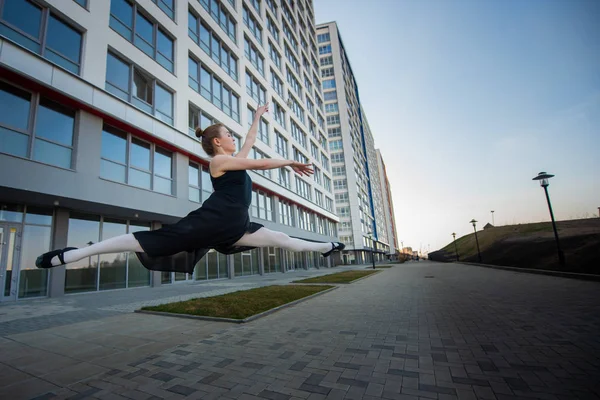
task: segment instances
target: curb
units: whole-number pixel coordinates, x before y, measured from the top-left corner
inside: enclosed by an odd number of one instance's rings
[[[505,270],[514,272],[527,273],[560,277],[566,278],[583,280],[600,282],[600,275],[588,274],[566,272],[526,268],[522,268],[492,265],[468,262],[453,262],[453,264],[461,264],[477,266],[489,268]]]
[[[322,282],[316,283],[304,282],[300,282],[294,281],[290,283],[292,284],[309,285],[347,285],[368,278],[368,277],[376,275],[378,273],[382,272],[382,270],[376,270],[376,272],[364,276],[348,282]],[[309,279],[311,278],[306,278]]]
[[[318,292],[302,298],[279,306],[251,316],[244,319],[238,319],[195,315],[163,312],[143,310],[139,309],[134,311],[136,313],[164,316],[191,319],[204,320],[216,322],[243,323],[247,323],[266,316],[285,308],[289,307],[318,296],[329,292],[337,288],[337,285],[326,290]]]

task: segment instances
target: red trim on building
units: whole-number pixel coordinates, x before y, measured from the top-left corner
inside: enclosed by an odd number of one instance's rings
[[[125,132],[128,132],[149,142],[155,143],[161,147],[173,152],[187,155],[192,161],[205,166],[209,166],[209,162],[195,154],[176,147],[165,141],[155,137],[140,129],[115,118],[82,102],[67,96],[42,84],[34,81],[7,68],[0,66],[0,76],[8,82],[22,87],[34,92],[38,92],[43,95],[58,102],[74,109],[83,110],[100,118],[108,124]],[[290,199],[279,193],[277,193],[253,182],[253,188],[284,199],[294,204],[298,207],[315,213],[333,222],[334,220]]]

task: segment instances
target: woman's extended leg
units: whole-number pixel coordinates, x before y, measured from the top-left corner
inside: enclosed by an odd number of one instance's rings
[[[143,250],[139,243],[133,234],[126,234],[108,239],[94,244],[87,247],[66,251],[63,256],[65,263],[71,263],[90,256],[101,254],[127,252],[131,251],[142,252]],[[52,266],[62,265],[58,256],[54,256],[51,261]]]
[[[267,247],[273,246],[284,248],[293,251],[314,251],[324,253],[330,252],[331,250],[342,249],[343,247],[342,243],[332,242],[313,242],[289,237],[287,234],[262,227],[254,233],[247,233],[233,245],[238,246]]]

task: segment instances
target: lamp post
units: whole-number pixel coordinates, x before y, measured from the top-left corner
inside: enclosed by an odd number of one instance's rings
[[[372,265],[373,269],[376,269],[375,265],[374,252],[374,243],[375,243],[373,239],[373,232],[369,232],[368,234],[370,239],[371,239],[371,251]]]
[[[476,226],[477,221],[473,219],[469,222],[473,224],[475,235],[476,240],[478,255],[479,261],[481,264],[482,260],[482,259],[479,246],[478,239],[477,235]]]
[[[456,239],[455,236],[456,238],[456,233],[453,232],[452,234],[454,243],[456,259],[456,261],[459,261],[459,257],[457,249]]]
[[[552,208],[549,196],[547,187],[549,186],[549,179],[555,176],[545,172],[541,172],[535,177],[531,179],[540,181],[540,185],[544,188],[545,193],[551,218],[555,238],[557,246],[559,261],[562,268],[566,266],[564,255],[561,249],[557,230]]]
[[[492,217],[492,225],[495,226],[494,217],[494,210],[491,211]]]

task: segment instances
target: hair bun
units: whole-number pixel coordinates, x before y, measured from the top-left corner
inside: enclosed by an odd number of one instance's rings
[[[197,127],[195,131],[196,137],[201,138],[203,136],[204,132],[200,127]]]

